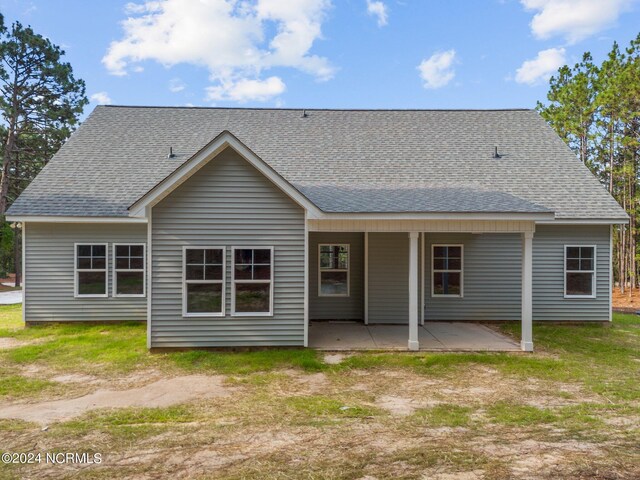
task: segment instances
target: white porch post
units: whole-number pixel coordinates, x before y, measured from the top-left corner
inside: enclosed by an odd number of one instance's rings
[[[533,232],[522,232],[522,304],[521,349],[528,352],[533,351],[532,324],[532,267],[533,263],[532,258],[532,250]]]
[[[418,236],[418,232],[410,232],[409,235],[409,319],[409,333],[408,350],[419,350],[418,329]]]
[[[369,233],[364,231],[364,324],[367,325],[369,324],[368,318],[369,316],[369,282],[368,278],[369,274],[369,261],[368,257],[369,245]]]

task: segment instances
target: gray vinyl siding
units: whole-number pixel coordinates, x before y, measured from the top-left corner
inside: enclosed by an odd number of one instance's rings
[[[368,317],[369,323],[392,323],[401,324],[408,323],[408,277],[409,255],[409,238],[407,233],[369,233],[368,247],[369,245],[368,263],[369,313]]]
[[[610,225],[572,225],[568,226],[538,225],[533,242],[533,319],[548,321],[608,321],[610,304]],[[564,298],[564,246],[568,244],[595,245],[597,258],[596,265],[596,298],[570,299]]]
[[[228,148],[152,209],[152,288],[151,347],[295,346],[304,344],[304,211],[233,150]],[[182,317],[182,258],[183,246],[225,246],[227,263],[225,294],[225,317]],[[274,313],[272,317],[231,317],[231,246],[274,246]]]
[[[113,267],[112,243],[147,243],[147,226],[143,224],[71,224],[49,223],[27,223],[25,230],[25,318],[27,322],[65,321],[147,321],[147,298],[137,297],[113,297],[112,285]],[[108,243],[108,297],[94,298],[74,298],[74,243]]]
[[[309,316],[311,320],[363,320],[364,304],[364,233],[323,232],[310,232],[309,237]],[[318,285],[319,281],[318,272],[318,244],[349,244],[349,297],[322,297],[318,295]]]
[[[472,321],[493,320],[521,320],[521,260],[522,242],[520,234],[495,234],[427,233],[425,239],[425,321],[457,321],[468,320]],[[431,261],[433,244],[464,244],[463,263],[463,297],[431,297],[432,278]]]

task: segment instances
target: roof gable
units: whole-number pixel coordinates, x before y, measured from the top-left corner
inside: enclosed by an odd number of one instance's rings
[[[225,130],[221,133],[142,196],[129,207],[130,215],[140,217],[145,216],[145,209],[158,203],[227,148],[231,148],[269,180],[290,198],[307,211],[312,211],[316,214],[320,212],[318,208],[284,179],[231,133]]]

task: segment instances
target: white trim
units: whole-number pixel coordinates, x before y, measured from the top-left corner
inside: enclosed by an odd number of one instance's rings
[[[275,288],[274,275],[275,265],[274,246],[232,246],[231,251],[231,316],[236,317],[272,317],[274,312],[274,292]],[[270,270],[271,276],[270,280],[238,280],[237,283],[241,283],[270,284],[269,312],[235,312],[235,293],[236,288],[235,271],[235,250],[243,250],[241,249],[259,250],[266,249],[271,251],[271,268]]]
[[[147,219],[139,217],[128,217],[124,216],[120,217],[76,216],[45,216],[27,215],[23,216],[17,215],[10,215],[5,218],[10,222],[20,222],[41,223],[123,223],[147,223]]]
[[[112,277],[112,296],[116,298],[120,297],[129,298],[136,298],[134,297],[142,298],[146,296],[146,287],[147,283],[146,278],[146,243],[121,243],[112,243],[112,256],[113,260]],[[116,263],[117,263],[116,248],[118,246],[143,246],[143,269],[118,269]],[[117,272],[130,272],[134,273],[139,272],[143,272],[143,294],[117,294]]]
[[[148,276],[147,307],[147,348],[151,349],[152,320],[152,290],[153,274],[152,270],[153,264],[152,253],[153,255],[152,244],[152,236],[153,232],[152,227],[152,208],[148,207],[146,210],[146,215],[148,219],[147,228],[147,243],[148,247],[147,260],[148,263],[147,268]]]
[[[310,220],[322,219],[377,220],[498,220],[520,220],[533,221],[537,224],[572,225],[580,224],[591,225],[613,225],[628,224],[630,220],[617,218],[607,219],[551,219],[552,213],[525,213],[521,214],[509,213],[495,213],[491,214],[471,213],[448,213],[444,212],[424,213],[405,213],[401,212],[395,213],[328,213],[319,211],[313,216],[308,216]],[[93,216],[17,215],[7,215],[5,219],[9,222],[52,223],[147,223],[147,218],[137,215],[130,214],[130,216],[108,217]]]
[[[430,275],[431,293],[431,297],[436,298],[464,298],[464,244],[458,244],[446,243],[444,244],[431,244],[431,271]],[[460,247],[461,251],[461,268],[458,270],[453,269],[437,270],[434,269],[434,251],[435,247]],[[438,273],[445,272],[460,273],[460,294],[434,294],[434,273]]]
[[[204,317],[208,318],[215,317],[225,317],[226,277],[226,249],[224,246],[212,245],[186,245],[182,247],[182,317],[187,318],[191,318]],[[191,249],[198,250],[222,250],[222,280],[186,280],[186,251]],[[187,312],[187,284],[221,284],[221,308],[220,312]]]
[[[349,243],[318,243],[318,297],[341,297],[345,298],[350,296],[350,259],[351,251]],[[328,268],[322,269],[321,264],[321,248],[324,246],[335,247],[333,246],[342,247],[346,247],[347,251],[347,269],[342,269]],[[322,294],[322,272],[347,272],[347,294]]]
[[[613,266],[612,262],[613,258],[613,225],[610,226],[609,259],[609,321],[612,322],[612,316],[613,310],[612,306],[613,300]],[[23,275],[23,282],[24,280],[24,273]]]
[[[535,224],[543,224],[566,225],[574,225],[578,224],[593,225],[611,225],[628,224],[630,220],[626,219],[576,219],[555,219],[553,220],[537,220]]]
[[[524,231],[535,231],[535,222],[531,221],[501,220],[448,220],[444,219],[438,220],[431,219],[409,220],[377,220],[373,219],[359,220],[339,219],[335,220],[317,219],[308,219],[309,230],[321,232],[384,232],[388,233],[427,232],[434,233],[438,232],[449,233],[518,233]]]
[[[553,212],[528,213],[504,213],[500,212],[490,213],[458,213],[436,212],[372,212],[350,213],[325,213],[327,212],[316,213],[310,212],[309,219],[316,220],[494,220],[536,221],[551,220],[555,217]]]
[[[364,324],[369,325],[369,261],[368,257],[369,251],[369,232],[364,232]]]
[[[23,324],[27,325],[26,324],[26,304],[27,298],[26,275],[26,223],[22,221],[22,256],[21,260],[22,268],[22,296],[23,294],[22,303],[22,316]]]
[[[307,217],[307,212],[305,209],[304,242],[304,311],[303,315],[304,321],[304,331],[303,346],[308,348],[309,338],[309,259],[310,255],[309,246],[309,235]]]
[[[597,258],[597,249],[595,244],[566,244],[562,247],[564,248],[563,259],[563,293],[565,299],[596,299],[596,290],[597,284],[596,280]],[[566,257],[567,248],[585,248],[583,247],[593,248],[593,270],[567,270],[566,266],[567,256]],[[592,295],[567,295],[566,291],[566,280],[568,272],[581,273],[592,273]]]
[[[420,232],[421,246],[421,252],[420,267],[421,271],[420,273],[421,277],[420,286],[420,325],[424,325],[425,319],[425,310],[426,306],[425,297],[426,297],[425,292],[425,252],[425,232]]]
[[[412,351],[419,350],[418,310],[418,240],[419,232],[408,232],[409,240],[409,266],[408,270],[409,308],[408,316],[409,320],[409,330],[408,349]]]
[[[521,350],[528,352],[533,351],[533,327],[532,323],[533,319],[533,240],[534,233],[530,232],[522,232],[522,239],[521,294]]]
[[[130,216],[141,216],[144,212],[144,208],[148,205],[152,206],[158,203],[226,148],[231,147],[249,163],[301,207],[316,214],[322,213],[318,208],[267,164],[228,131],[224,131],[219,136],[177,168],[174,172],[156,185],[152,189],[130,206]]]
[[[74,243],[74,298],[107,298],[109,293],[108,288],[109,284],[108,279],[109,266],[108,243],[94,242],[86,241],[88,242],[78,242]],[[101,245],[105,247],[105,266],[104,270],[105,280],[105,294],[78,294],[78,272],[100,272],[104,269],[77,269],[77,251],[79,245],[84,245],[97,246]]]

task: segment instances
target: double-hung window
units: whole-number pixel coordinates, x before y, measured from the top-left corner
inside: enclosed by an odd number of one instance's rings
[[[273,314],[273,257],[274,252],[273,247],[233,247],[232,290],[232,314],[238,316],[269,316]]]
[[[113,295],[121,297],[145,297],[145,248],[144,244],[113,244],[114,254]]]
[[[432,247],[432,296],[436,296],[463,297],[463,245],[434,245]]]
[[[74,261],[75,265],[74,274],[74,292],[76,297],[106,297],[108,294],[107,289],[108,263],[107,244],[85,244],[75,243]]]
[[[214,247],[204,246],[202,247],[184,247],[183,256],[183,272],[184,276],[183,291],[183,317],[201,317],[224,316],[225,308],[225,247]]]
[[[335,296],[344,297],[349,296],[349,244],[319,244],[319,281],[318,296]]]
[[[595,287],[595,274],[596,270],[595,266],[596,250],[596,246],[565,245],[564,249],[565,278],[565,297],[570,298],[595,298],[596,294]]]

